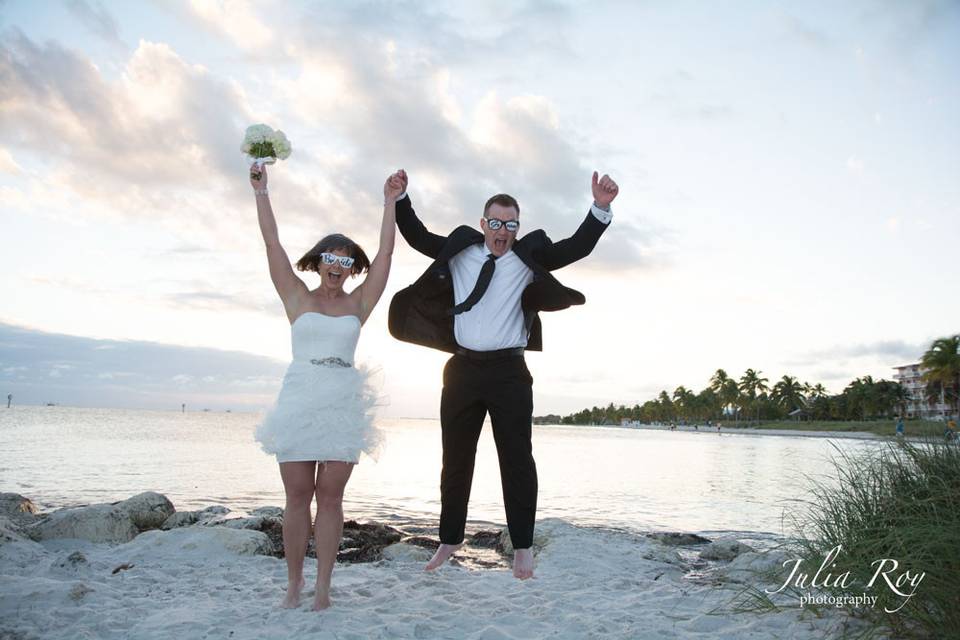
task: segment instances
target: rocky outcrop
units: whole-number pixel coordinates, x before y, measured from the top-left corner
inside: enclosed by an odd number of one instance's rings
[[[26,523],[33,521],[40,512],[31,500],[17,493],[0,493],[0,516],[5,516],[14,521],[21,519]]]
[[[388,545],[399,542],[402,537],[402,532],[392,527],[376,523],[361,523],[351,520],[344,523],[343,536],[337,558],[339,562],[353,563],[358,562],[372,562],[382,558],[382,550]]]
[[[97,543],[123,543],[132,540],[140,531],[131,519],[129,512],[116,504],[99,504],[85,507],[62,509],[53,512],[26,531],[34,540],[45,540],[61,538],[75,538]]]
[[[234,529],[223,527],[184,527],[168,531],[155,530],[141,534],[134,540],[118,548],[117,555],[131,562],[144,558],[158,559],[168,555],[177,557],[192,556],[207,558],[219,552],[226,552],[241,555],[274,555],[276,551],[273,544],[266,534],[258,531]]]
[[[710,543],[700,551],[700,558],[704,560],[725,561],[730,561],[744,553],[754,551],[751,547],[735,540],[724,540]]]
[[[500,533],[498,542],[496,546],[496,550],[508,556],[513,556],[514,550],[508,528],[504,527]],[[547,529],[543,527],[535,529],[533,544],[534,554],[538,554],[543,547],[548,543],[548,533]]]
[[[171,503],[164,495],[154,492],[144,492],[123,501],[107,504],[97,504],[83,507],[60,509],[40,518],[25,531],[33,540],[44,540],[64,538],[81,539],[96,543],[122,543],[130,541],[141,532],[159,527],[176,511]]]
[[[434,553],[423,547],[403,542],[399,542],[387,546],[382,549],[382,555],[383,559],[393,562],[410,562],[421,563],[429,561]]]
[[[0,546],[10,542],[22,542],[28,539],[23,535],[22,528],[15,523],[12,519],[4,515],[0,515]]]
[[[646,534],[647,537],[658,541],[669,546],[684,546],[709,544],[712,540],[696,534],[680,532],[653,532]]]
[[[127,513],[131,521],[140,532],[160,528],[167,519],[174,514],[176,510],[171,502],[164,495],[154,492],[144,492],[128,499],[114,504]]]

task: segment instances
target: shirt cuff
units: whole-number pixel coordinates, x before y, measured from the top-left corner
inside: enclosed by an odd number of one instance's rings
[[[612,209],[608,211],[604,210],[593,204],[590,210],[591,214],[604,224],[609,224],[612,219]]]
[[[395,201],[398,202],[399,202],[405,198],[406,196],[407,198],[407,194],[408,193],[404,192],[403,193],[396,197]]]

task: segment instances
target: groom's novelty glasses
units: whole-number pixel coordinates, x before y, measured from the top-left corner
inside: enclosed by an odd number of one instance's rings
[[[351,268],[355,261],[353,257],[341,256],[323,251],[321,254],[322,263],[326,265],[331,265],[337,263],[344,268]]]
[[[519,222],[515,220],[504,221],[496,218],[487,218],[487,225],[491,230],[495,231],[499,230],[504,225],[507,231],[513,233],[517,231],[519,227]]]

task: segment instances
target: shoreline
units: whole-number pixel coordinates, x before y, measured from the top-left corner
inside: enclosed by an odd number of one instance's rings
[[[792,429],[771,429],[722,426],[719,435],[747,435],[797,437],[832,438],[871,440],[884,440],[894,436],[886,436],[864,431],[836,431]],[[663,425],[648,425],[644,424],[631,426],[615,425],[575,425],[553,424],[535,424],[534,426],[551,428],[558,427],[571,427],[589,429],[619,429],[627,431],[641,431],[680,432],[698,434],[718,435],[716,427],[703,425],[698,429],[688,425],[678,426],[674,429]],[[905,436],[910,440],[918,436]]]

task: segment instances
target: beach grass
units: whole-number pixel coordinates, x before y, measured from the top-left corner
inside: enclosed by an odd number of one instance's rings
[[[876,449],[849,454],[839,451],[833,462],[840,483],[815,482],[813,496],[797,513],[795,521],[803,536],[798,543],[806,568],[817,569],[831,549],[841,544],[842,550],[830,572],[851,571],[847,588],[827,585],[825,590],[840,595],[865,591],[879,598],[873,607],[853,613],[866,616],[880,628],[890,629],[895,638],[960,638],[960,446],[935,438],[918,441],[891,440]],[[915,592],[909,599],[897,594],[880,575],[867,587],[879,568],[891,569],[892,561],[879,565],[884,558],[897,562],[897,568],[886,575],[894,580],[908,570],[915,578],[922,572],[924,577],[914,586],[905,582],[899,588],[902,593]]]

